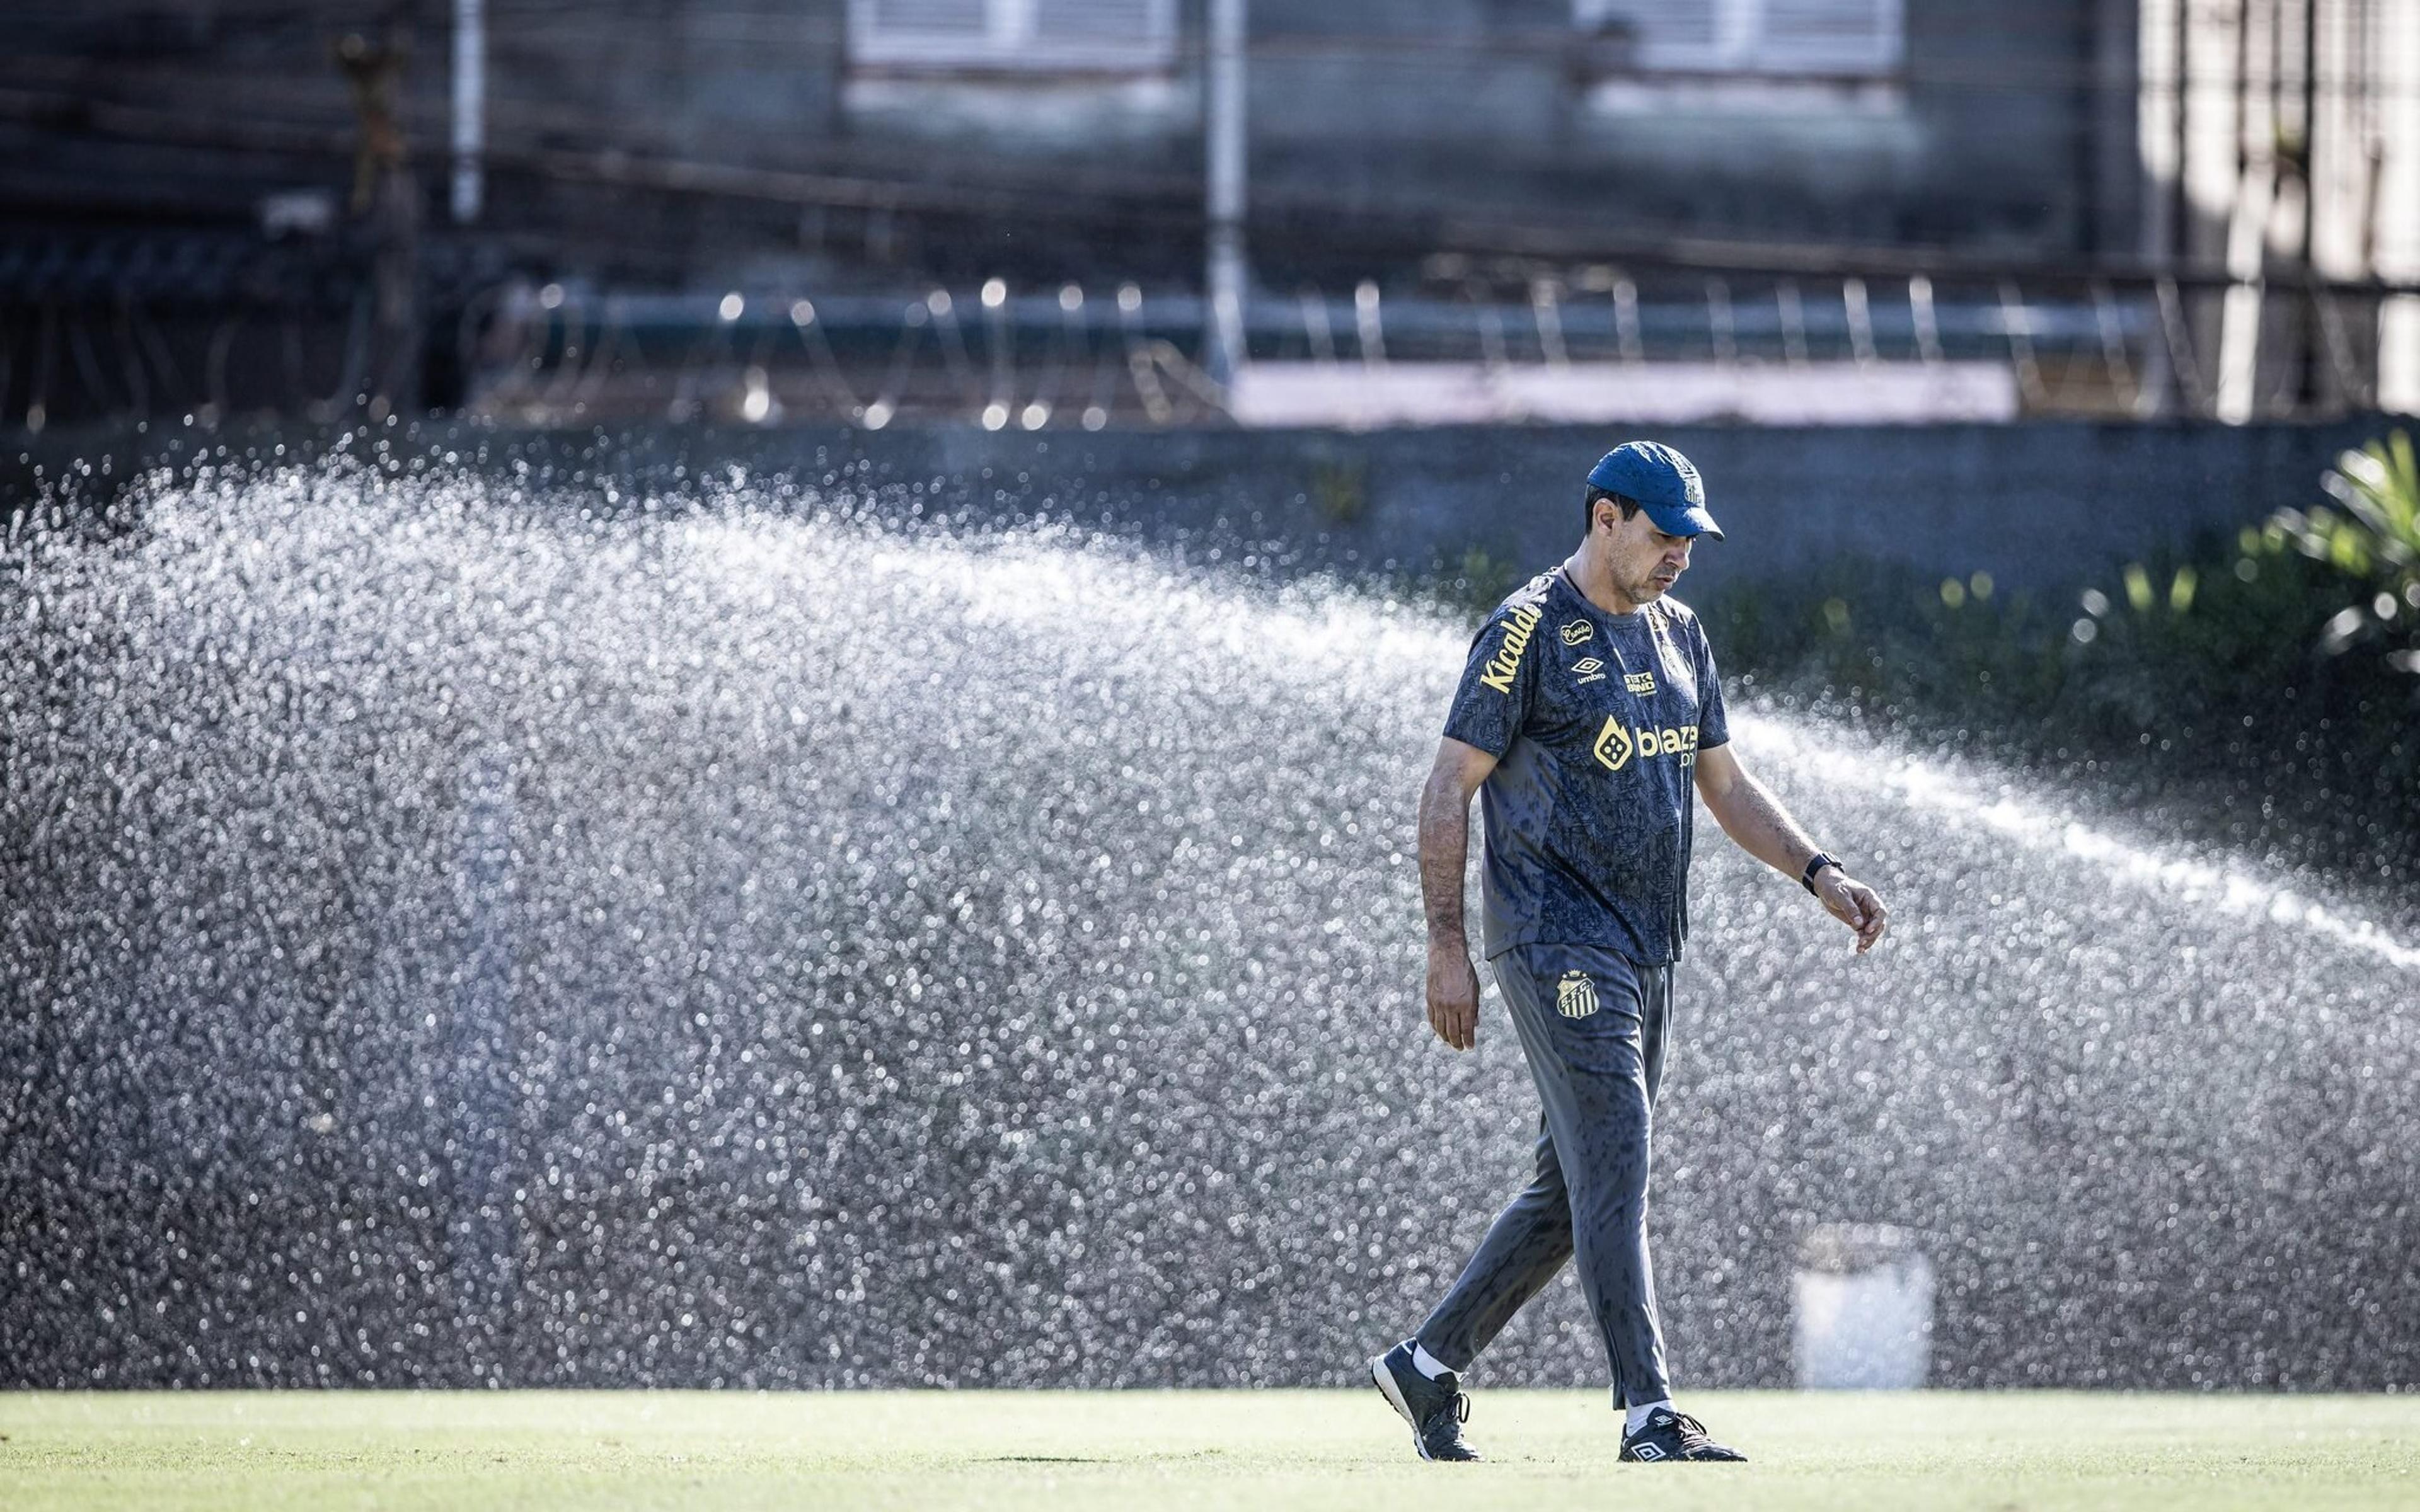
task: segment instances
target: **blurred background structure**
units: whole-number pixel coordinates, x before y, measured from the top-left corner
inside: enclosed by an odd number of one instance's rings
[[[1242,0],[138,0],[28,1],[13,8],[0,74],[0,423],[438,409],[541,421],[815,418],[876,428],[902,415],[1017,426],[1515,420],[2002,420],[2023,416],[2307,418],[2420,408],[2420,12],[2399,0],[1356,0],[1247,8]]]

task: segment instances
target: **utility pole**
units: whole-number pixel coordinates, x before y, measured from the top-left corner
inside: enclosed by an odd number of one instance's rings
[[[2140,253],[2145,261],[2170,277],[2190,262],[2191,201],[2186,183],[2191,146],[2187,122],[2187,84],[2189,73],[2189,0],[2139,0],[2136,9],[2141,31],[2135,46],[2138,151],[2145,177],[2140,203]],[[2139,417],[2183,412],[2187,408],[2170,343],[2183,313],[2170,320],[2166,295],[2161,295],[2160,311],[2164,338],[2145,343],[2143,370],[2134,407]]]
[[[1207,239],[1205,279],[1204,367],[1213,380],[1222,386],[1230,384],[1245,361],[1243,304],[1248,278],[1245,262],[1246,149],[1245,44],[1247,32],[1247,0],[1208,0],[1205,99]]]
[[[483,165],[486,80],[485,0],[454,0],[451,142],[453,160],[450,204],[452,219],[458,224],[474,223],[481,214],[484,193]]]
[[[2420,278],[2420,18],[2410,6],[2385,5],[2369,14],[2378,42],[2368,54],[2370,98],[2379,113],[2376,179],[2370,231],[2375,239],[2371,266],[2377,277],[2402,282]],[[2420,295],[2389,295],[2379,311],[2376,406],[2389,412],[2420,415]]]
[[[2257,409],[2269,231],[2278,188],[2276,98],[2273,84],[2276,62],[2276,32],[2282,19],[2277,0],[2238,0],[2235,72],[2237,167],[2225,256],[2230,283],[2224,296],[2214,415],[2225,424],[2242,424],[2255,417]]]
[[[357,115],[359,134],[351,205],[368,255],[373,316],[366,387],[362,395],[371,420],[382,421],[401,409],[416,409],[423,400],[417,246],[421,202],[409,164],[408,141],[401,125],[404,77],[410,55],[409,34],[400,23],[391,23],[378,42],[360,33],[346,35],[334,44],[335,62],[348,83]]]

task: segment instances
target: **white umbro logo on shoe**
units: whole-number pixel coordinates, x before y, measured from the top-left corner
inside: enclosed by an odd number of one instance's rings
[[[1651,1443],[1634,1444],[1631,1449],[1632,1456],[1638,1460],[1655,1460],[1666,1458],[1665,1452],[1658,1446]]]

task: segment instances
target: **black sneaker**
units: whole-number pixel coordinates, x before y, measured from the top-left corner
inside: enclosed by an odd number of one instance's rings
[[[1423,1459],[1441,1461],[1477,1461],[1483,1458],[1462,1439],[1461,1427],[1468,1416],[1468,1398],[1459,1391],[1458,1377],[1450,1373],[1432,1381],[1414,1365],[1414,1343],[1408,1339],[1372,1362],[1371,1372],[1374,1383],[1393,1408],[1412,1426],[1417,1449]]]
[[[1624,1434],[1620,1460],[1647,1462],[1671,1460],[1745,1462],[1745,1455],[1712,1441],[1701,1423],[1688,1415],[1659,1407],[1637,1432]]]

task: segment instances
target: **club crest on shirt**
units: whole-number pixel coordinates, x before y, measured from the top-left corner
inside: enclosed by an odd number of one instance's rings
[[[1559,635],[1563,644],[1567,646],[1576,646],[1590,640],[1593,633],[1593,625],[1588,620],[1569,622],[1560,626]]]
[[[1578,1019],[1592,1015],[1600,1006],[1592,980],[1583,972],[1573,969],[1562,974],[1558,986],[1557,1004],[1559,1013],[1566,1018]]]
[[[1685,685],[1689,675],[1690,662],[1683,651],[1670,635],[1663,633],[1660,625],[1653,639],[1661,660],[1673,683]]]

